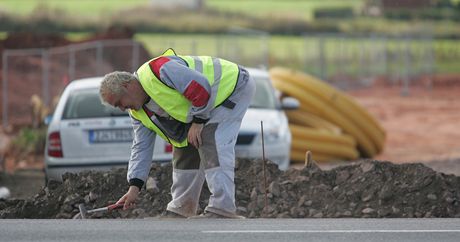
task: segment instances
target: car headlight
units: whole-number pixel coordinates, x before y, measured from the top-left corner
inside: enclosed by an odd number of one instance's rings
[[[281,134],[280,130],[275,128],[272,128],[268,130],[264,130],[264,142],[267,143],[274,143],[280,140]]]
[[[280,123],[276,125],[272,125],[266,128],[264,128],[264,142],[268,144],[271,144],[279,142],[284,142],[284,141],[289,135],[289,130],[287,122],[280,122]],[[260,140],[261,138],[263,136],[260,136]]]

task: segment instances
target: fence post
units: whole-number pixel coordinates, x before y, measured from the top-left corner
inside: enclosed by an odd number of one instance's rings
[[[49,96],[50,91],[49,90],[49,54],[47,50],[46,49],[42,49],[41,51],[42,59],[42,92],[44,103],[47,107],[48,106],[50,101]]]
[[[426,49],[427,55],[425,59],[426,71],[428,78],[428,89],[431,91],[433,87],[433,81],[434,67],[433,63],[434,59],[434,50],[433,37],[432,35],[428,35],[426,38],[426,42],[427,50]]]
[[[388,56],[387,49],[387,38],[386,36],[382,36],[381,38],[382,44],[382,63],[383,67],[382,70],[383,70],[381,74],[383,75],[381,76],[387,75],[388,71],[388,65],[387,61],[388,59],[387,54]]]
[[[4,50],[3,52],[2,59],[2,77],[3,87],[2,85],[3,91],[3,100],[2,104],[3,113],[2,118],[3,116],[3,127],[6,129],[8,125],[8,61],[7,63],[8,55],[8,50]]]
[[[132,71],[136,71],[137,67],[138,69],[139,61],[139,43],[135,41],[133,41],[132,44],[133,44],[133,48],[132,53],[133,51],[132,60]]]
[[[405,44],[404,59],[404,65],[406,70],[405,73],[403,80],[403,86],[401,91],[401,95],[404,96],[408,96],[409,94],[409,84],[411,76],[411,60],[410,56],[411,48],[410,50],[411,45],[410,44],[410,40],[409,36],[406,36],[404,40]]]
[[[326,69],[325,50],[325,46],[324,42],[325,40],[324,36],[320,35],[318,38],[318,43],[319,57],[318,55],[319,63],[319,68],[320,72],[319,74],[322,80],[326,80]]]
[[[75,78],[75,61],[76,63],[75,56],[75,51],[73,47],[71,46],[70,45],[69,60],[69,82],[73,81]]]
[[[263,34],[261,38],[263,43],[261,46],[262,50],[262,58],[263,58],[262,62],[264,63],[265,67],[265,68],[269,68],[269,57],[270,59],[269,52],[269,38],[268,34]]]
[[[197,44],[196,40],[192,40],[191,45],[191,55],[198,55],[197,50]]]
[[[101,70],[103,69],[101,68],[100,68],[102,64],[103,54],[103,43],[100,41],[99,40],[96,44],[96,66],[97,64],[96,70],[96,74],[98,75],[102,75]]]
[[[217,37],[216,44],[216,56],[221,58],[225,57],[223,55],[223,42],[222,44],[223,40],[223,38],[221,35]]]

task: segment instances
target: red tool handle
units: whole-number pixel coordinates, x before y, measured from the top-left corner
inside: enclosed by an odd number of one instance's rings
[[[125,203],[117,203],[107,206],[108,210],[109,211],[117,209],[123,208],[124,204]]]

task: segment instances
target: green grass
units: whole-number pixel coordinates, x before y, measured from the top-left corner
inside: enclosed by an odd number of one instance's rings
[[[241,12],[249,15],[262,16],[270,15],[275,16],[300,17],[307,20],[312,20],[314,10],[318,8],[333,7],[352,7],[357,13],[364,3],[364,0],[310,0],[306,1],[292,0],[218,0],[207,0],[206,2],[207,6],[224,11]]]
[[[59,8],[64,10],[69,13],[76,16],[89,16],[93,17],[104,16],[108,16],[117,11],[129,8],[147,5],[149,4],[149,0],[128,0],[130,1],[122,0],[0,0],[0,9],[4,10],[4,11],[21,15],[29,15],[35,8],[41,4],[51,9]]]
[[[8,34],[7,32],[0,32],[0,40],[2,40],[6,38]]]
[[[80,41],[85,39],[91,36],[92,35],[91,33],[83,32],[68,32],[70,33],[66,33],[66,38],[67,38],[72,41]]]
[[[286,0],[282,1],[276,0],[208,0],[204,3],[209,7],[225,11],[239,12],[255,16],[264,16],[269,15],[294,17],[300,17],[304,19],[312,19],[313,11],[318,8],[327,7],[352,7],[355,11],[359,11],[365,1],[361,0],[310,0],[306,1],[292,0]],[[108,16],[122,9],[145,6],[149,5],[149,0],[90,0],[2,0],[0,3],[0,9],[16,14],[23,15],[29,15],[38,5],[46,6],[51,9],[62,9],[76,16],[88,16],[96,18],[102,16]]]

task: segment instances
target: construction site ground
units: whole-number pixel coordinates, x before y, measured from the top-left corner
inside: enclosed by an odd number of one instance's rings
[[[460,217],[460,142],[460,131],[457,127],[460,120],[460,85],[440,82],[430,89],[425,86],[414,86],[409,89],[409,95],[401,95],[401,88],[381,85],[349,92],[360,103],[379,120],[387,132],[387,137],[384,152],[373,158],[378,161],[356,161],[350,164],[346,162],[330,164],[326,163],[318,164],[323,170],[307,169],[301,164],[292,164],[292,169],[286,172],[280,172],[273,166],[269,166],[268,179],[269,201],[278,201],[265,209],[264,202],[260,161],[243,160],[238,162],[236,174],[238,212],[250,218],[265,217]],[[83,202],[90,207],[97,207],[114,201],[126,191],[125,170],[116,170],[108,174],[86,173],[79,176],[68,176],[64,183],[52,185],[44,189],[43,164],[42,157],[17,161],[7,156],[6,163],[7,172],[0,175],[1,185],[10,188],[13,199],[0,202],[0,217],[9,218],[69,218],[78,211],[74,205]],[[170,198],[171,166],[155,166],[151,171],[151,176],[157,180],[142,197],[139,203],[139,208],[132,211],[96,216],[112,218],[119,217],[132,218],[156,216],[162,212]],[[205,205],[210,192],[204,189],[200,203],[202,209]],[[33,207],[44,208],[41,212],[31,212],[26,209]],[[428,166],[413,164],[420,162]]]

